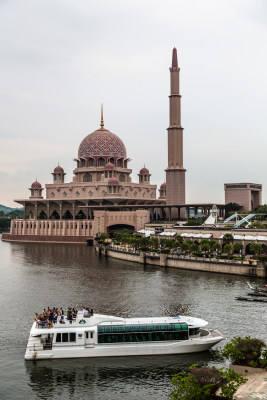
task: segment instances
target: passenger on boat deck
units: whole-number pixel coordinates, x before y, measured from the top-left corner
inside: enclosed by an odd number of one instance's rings
[[[84,308],[83,311],[83,317],[89,317],[89,310],[86,308]]]

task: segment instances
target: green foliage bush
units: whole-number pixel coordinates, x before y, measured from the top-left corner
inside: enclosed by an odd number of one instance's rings
[[[259,339],[248,336],[244,338],[239,337],[235,337],[223,347],[220,351],[221,356],[228,359],[232,362],[238,365],[246,365],[255,367],[259,367],[266,363],[267,365],[267,353],[266,346],[265,342]]]
[[[160,252],[164,254],[169,254],[170,253],[170,249],[162,249]]]
[[[229,400],[233,399],[233,396],[239,386],[247,381],[241,376],[233,370],[225,368],[218,369],[214,367],[198,367],[198,365],[193,365],[189,368],[189,372],[181,372],[175,375],[171,381],[171,384],[175,387],[171,399],[172,400],[207,400],[216,399],[216,392],[220,387],[221,393],[221,397]]]
[[[258,260],[263,261],[267,261],[267,256],[263,256],[259,255],[258,258]]]
[[[149,248],[145,246],[139,248],[140,250],[145,252],[150,250],[149,249]]]

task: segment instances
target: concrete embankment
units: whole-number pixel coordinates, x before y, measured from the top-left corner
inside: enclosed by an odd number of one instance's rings
[[[96,246],[96,251],[100,254],[104,256],[115,258],[122,260],[135,262],[143,264],[154,265],[162,267],[170,267],[180,269],[195,270],[209,272],[213,272],[229,274],[250,276],[261,277],[265,278],[267,275],[267,266],[262,262],[253,260],[253,261],[225,260],[221,260],[214,258],[204,258],[172,255],[130,251],[122,248]]]
[[[234,400],[249,400],[253,399],[257,400],[262,399],[267,399],[267,371],[259,368],[254,368],[235,365],[231,365],[230,368],[234,369],[238,373],[246,378],[247,382],[238,388],[238,389],[234,396]]]

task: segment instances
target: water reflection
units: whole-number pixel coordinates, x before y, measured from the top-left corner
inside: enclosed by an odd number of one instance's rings
[[[136,396],[138,391],[142,391],[142,397],[149,398],[149,393],[144,393],[149,390],[150,384],[153,388],[153,394],[150,393],[151,398],[159,398],[162,391],[167,393],[171,392],[170,380],[174,374],[194,363],[203,364],[214,361],[215,355],[211,352],[204,352],[204,353],[176,356],[111,358],[97,359],[61,360],[30,362],[25,362],[26,371],[29,378],[29,385],[38,398],[43,399],[56,398],[60,396],[83,399],[88,397],[88,393],[92,395],[102,391],[107,393],[105,398],[114,399],[125,398],[126,393],[131,393],[131,396]],[[157,377],[160,376],[161,382],[157,389]]]

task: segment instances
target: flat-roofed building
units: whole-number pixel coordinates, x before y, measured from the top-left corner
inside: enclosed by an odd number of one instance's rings
[[[257,206],[262,205],[262,185],[253,183],[224,183],[225,197],[225,204],[232,203],[236,203],[242,206],[242,210],[251,211],[257,207]]]

